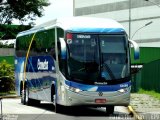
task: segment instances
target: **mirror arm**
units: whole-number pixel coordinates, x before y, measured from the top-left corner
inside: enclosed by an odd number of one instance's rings
[[[64,39],[65,38],[59,38],[60,43],[61,47],[61,57],[62,59],[66,59],[66,43]]]
[[[130,43],[133,45],[134,49],[134,59],[139,59],[139,57],[140,51],[139,46],[135,41],[131,40],[129,40],[129,44]]]

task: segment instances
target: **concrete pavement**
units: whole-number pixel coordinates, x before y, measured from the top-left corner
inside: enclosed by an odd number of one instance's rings
[[[54,119],[59,120],[86,120],[90,119],[95,120],[125,120],[134,120],[134,118],[129,116],[129,113],[126,107],[121,106],[117,106],[116,105],[114,114],[110,116],[106,116],[105,109],[103,108],[86,108],[82,107],[78,108],[69,109],[69,111],[65,111],[59,114],[60,113],[55,113],[54,107],[51,103],[43,102],[42,103],[42,104],[34,106],[30,106],[22,105],[19,98],[17,99],[11,99],[7,98],[9,99],[3,99],[2,104],[3,102],[3,117],[9,120],[10,120],[10,117],[13,120],[50,120]]]
[[[140,120],[160,120],[160,100],[157,99],[149,95],[143,94],[139,94],[133,93],[135,94],[131,94],[131,101],[130,103],[132,107],[136,113],[136,118]]]

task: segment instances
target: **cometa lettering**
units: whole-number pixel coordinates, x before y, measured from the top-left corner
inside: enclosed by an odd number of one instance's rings
[[[48,61],[46,61],[46,58],[44,62],[41,62],[40,59],[38,59],[37,64],[37,69],[40,70],[48,70]]]

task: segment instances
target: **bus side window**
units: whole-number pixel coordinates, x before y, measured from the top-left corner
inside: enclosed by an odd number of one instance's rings
[[[50,53],[49,53],[52,57],[53,55],[53,57],[56,61],[56,54],[54,44],[53,42],[50,49]]]
[[[58,59],[60,62],[61,56],[61,48],[59,40],[57,43],[58,51]]]

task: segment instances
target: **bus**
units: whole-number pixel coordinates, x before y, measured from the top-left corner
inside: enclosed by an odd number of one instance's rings
[[[110,19],[86,17],[71,17],[69,18],[59,18],[40,25],[19,33],[16,38],[15,51],[15,70],[16,88],[17,94],[21,96],[21,103],[28,105],[33,105],[39,103],[42,101],[52,102],[55,106],[56,112],[60,112],[64,106],[79,106],[102,107],[106,107],[106,114],[113,114],[114,110],[114,106],[128,106],[130,101],[131,81],[131,72],[130,68],[131,64],[130,55],[130,47],[134,47],[134,56],[137,60],[139,56],[139,47],[133,40],[129,40],[126,32],[122,25],[114,20]]]

